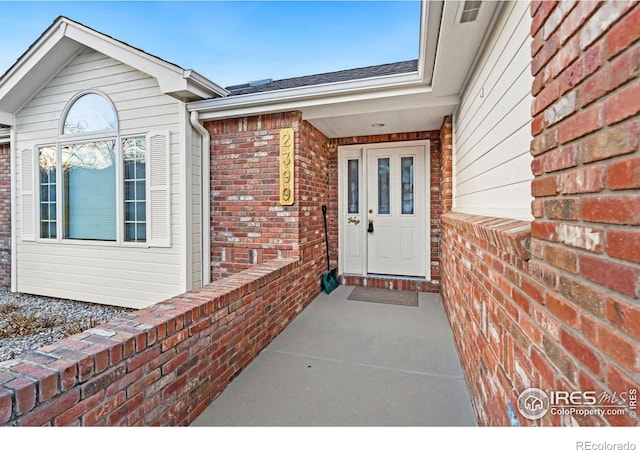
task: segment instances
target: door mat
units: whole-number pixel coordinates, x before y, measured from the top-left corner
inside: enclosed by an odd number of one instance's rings
[[[346,300],[352,300],[388,304],[418,307],[418,292],[414,291],[403,291],[380,288],[355,287]]]

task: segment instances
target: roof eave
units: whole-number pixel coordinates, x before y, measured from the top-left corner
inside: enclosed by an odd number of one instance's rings
[[[191,88],[195,92],[200,92],[204,95],[209,95],[214,94],[221,97],[225,97],[230,95],[230,93],[227,89],[208,79],[194,70],[185,70],[183,76],[188,82]]]
[[[50,54],[61,55],[55,58],[56,68],[51,64],[45,64],[52,77],[66,63],[69,57],[75,54],[82,46],[86,46],[128,65],[157,79],[161,92],[188,101],[229,95],[226,90],[194,71],[185,69],[64,17],[58,17],[0,79],[0,109],[6,113],[15,114],[25,103],[34,91],[34,86],[27,86],[29,89],[21,89],[24,83],[46,82],[49,77],[43,74],[31,77],[27,76]]]
[[[385,96],[392,92],[403,92],[407,89],[416,89],[421,92],[429,92],[442,11],[442,1],[423,1],[421,5],[419,54],[417,71],[399,74],[329,83],[248,94],[192,102],[187,105],[188,111],[197,111],[201,120],[226,117],[235,117],[244,112],[252,112],[282,111],[288,108],[292,109],[313,103],[318,104],[330,100],[353,98],[363,95],[375,96],[380,95]]]
[[[380,84],[372,83],[368,87],[360,86],[356,87],[353,82],[334,83],[304,88],[296,88],[273,92],[250,94],[190,103],[187,106],[188,111],[198,111],[200,120],[210,120],[260,114],[304,109],[310,107],[331,104],[340,104],[410,94],[427,94],[431,91],[430,87],[420,82],[414,81],[412,82]]]

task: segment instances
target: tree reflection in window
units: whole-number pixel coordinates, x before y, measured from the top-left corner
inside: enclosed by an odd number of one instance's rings
[[[108,131],[116,131],[117,127],[117,115],[111,103],[99,94],[91,93],[83,95],[76,100],[68,111],[64,120],[63,135],[67,135],[93,133]]]

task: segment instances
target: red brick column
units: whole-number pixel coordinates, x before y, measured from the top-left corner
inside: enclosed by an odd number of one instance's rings
[[[211,210],[211,238],[212,280],[225,277],[266,261],[283,257],[299,258],[304,274],[304,289],[316,293],[320,291],[320,276],[326,269],[326,259],[324,247],[324,231],[321,206],[327,204],[330,212],[337,211],[337,196],[330,197],[329,178],[330,157],[328,150],[328,139],[312,125],[303,120],[299,111],[216,121],[205,124],[211,135]],[[293,128],[295,133],[295,178],[294,205],[282,206],[279,201],[279,133],[282,128]]]
[[[0,145],[0,286],[5,287],[9,287],[11,282],[11,183],[11,167],[10,148],[8,144]]]
[[[518,420],[522,425],[638,425],[637,408],[623,402],[623,415],[548,414],[534,421],[525,418],[517,409],[518,397],[528,387],[538,387],[547,393],[562,391],[626,396],[640,384],[640,151],[640,4],[636,2],[531,2],[533,73],[532,136],[532,222],[450,213],[443,217],[443,297],[479,421],[483,425],[508,425]]]
[[[553,2],[533,2],[531,8],[533,16],[532,72],[535,77],[531,151],[534,156],[532,191],[534,197],[530,272],[535,281],[536,301],[545,306],[538,321],[546,323],[551,333],[540,347],[540,365],[553,370],[547,377],[548,387],[619,392],[637,388],[640,369],[640,182],[640,156],[638,149],[640,126],[640,5],[636,2],[581,2],[567,6]],[[627,416],[594,420],[573,418],[580,423],[638,424]]]
[[[279,205],[279,132],[281,128],[295,128],[296,149],[299,147],[299,128],[301,121],[301,113],[286,113],[216,121],[205,124],[211,135],[211,251],[213,280],[241,271],[253,265],[279,257],[299,256],[296,245],[299,241],[299,205],[283,206]]]

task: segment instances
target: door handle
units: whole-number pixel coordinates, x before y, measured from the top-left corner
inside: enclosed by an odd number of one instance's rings
[[[367,228],[368,233],[372,233],[374,232],[374,228],[373,219],[369,219],[368,224],[368,230]]]

